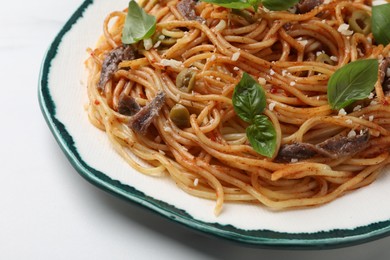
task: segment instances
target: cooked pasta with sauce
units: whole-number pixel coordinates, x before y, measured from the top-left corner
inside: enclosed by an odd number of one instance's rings
[[[390,11],[388,2],[373,6],[372,1],[318,0],[288,1],[231,1],[224,5],[214,1],[177,0],[141,1],[137,3],[132,0],[126,10],[109,13],[103,23],[102,36],[95,47],[88,49],[90,56],[86,62],[88,73],[89,118],[92,124],[106,133],[116,151],[138,172],[155,177],[170,177],[180,189],[194,196],[216,201],[215,214],[220,214],[225,202],[245,202],[277,210],[321,205],[330,202],[346,193],[370,184],[378,178],[390,161],[390,55],[389,32],[383,30],[389,22],[382,14]]]

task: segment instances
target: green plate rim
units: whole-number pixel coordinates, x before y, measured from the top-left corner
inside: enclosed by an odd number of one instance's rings
[[[51,131],[62,150],[77,172],[88,181],[94,185],[122,199],[138,204],[175,222],[210,235],[223,238],[248,245],[265,248],[294,249],[330,249],[356,245],[382,238],[390,234],[390,219],[385,221],[374,223],[364,226],[357,227],[353,229],[338,229],[313,233],[289,233],[277,232],[270,230],[244,230],[236,228],[230,225],[222,225],[218,223],[208,223],[200,221],[194,218],[186,212],[175,207],[167,203],[148,196],[135,188],[121,183],[110,178],[102,172],[98,171],[87,164],[80,155],[73,139],[62,122],[56,118],[56,105],[51,97],[49,85],[49,76],[52,60],[55,59],[63,37],[70,31],[75,23],[82,17],[85,10],[95,2],[92,0],[85,0],[65,24],[54,39],[45,55],[41,67],[38,86],[38,97],[41,110],[46,121]]]

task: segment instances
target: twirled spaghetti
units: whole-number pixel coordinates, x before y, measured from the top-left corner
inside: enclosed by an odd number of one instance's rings
[[[320,205],[331,201],[349,191],[368,185],[375,180],[390,161],[389,153],[390,141],[390,100],[380,79],[376,84],[374,92],[369,98],[341,111],[332,110],[327,101],[327,82],[336,70],[353,61],[360,59],[383,59],[390,56],[390,46],[376,45],[372,34],[344,33],[342,26],[350,15],[358,9],[371,15],[371,1],[326,1],[305,13],[297,14],[285,11],[268,11],[261,7],[255,13],[253,9],[237,11],[199,1],[194,7],[193,19],[186,18],[178,8],[178,0],[166,1],[140,1],[140,5],[157,20],[156,31],[150,40],[144,40],[132,45],[135,57],[118,60],[117,68],[111,77],[101,86],[103,64],[108,54],[122,46],[121,37],[127,10],[114,12],[108,15],[104,22],[104,34],[99,41],[96,48],[89,50],[91,56],[86,63],[89,72],[88,87],[90,121],[97,127],[105,131],[117,152],[137,171],[152,176],[170,176],[177,186],[192,195],[216,201],[215,213],[220,214],[224,201],[241,201],[261,204],[274,209],[280,209]],[[267,108],[264,113],[275,126],[277,148],[273,158],[266,158],[254,151],[245,134],[248,125],[237,116],[232,105],[232,97],[234,89],[245,71],[262,85],[266,92]],[[335,156],[318,153],[312,156],[280,159],[280,151],[286,144],[305,144],[309,147],[321,144],[332,138],[349,140],[366,134],[364,149]],[[159,93],[164,93],[165,98],[158,115],[143,135],[133,130],[129,125],[133,117],[119,112],[123,96],[131,97],[141,109],[151,103]],[[176,86],[177,74],[189,67],[195,72],[193,90],[184,91]],[[179,103],[191,113],[188,125],[179,127],[170,116],[171,109]],[[148,165],[139,165],[132,155],[142,158]],[[326,61],[317,59],[325,54]]]

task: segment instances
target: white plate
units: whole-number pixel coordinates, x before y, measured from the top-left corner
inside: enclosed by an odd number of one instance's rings
[[[193,197],[180,190],[169,178],[154,178],[143,175],[130,168],[111,146],[105,134],[90,124],[84,106],[88,103],[85,82],[85,71],[83,63],[87,57],[86,48],[94,46],[98,38],[102,33],[102,24],[105,17],[111,11],[124,9],[129,4],[127,0],[106,1],[102,0],[86,0],[74,14],[59,33],[48,51],[43,63],[39,88],[39,98],[43,113],[57,141],[77,171],[90,182],[116,195],[145,206],[177,222],[208,233],[233,240],[261,246],[271,246],[309,248],[337,247],[365,242],[387,235],[390,231],[390,174],[384,174],[371,185],[348,194],[326,205],[312,208],[277,212],[258,205],[226,203],[222,213],[218,218],[213,215],[214,202]]]

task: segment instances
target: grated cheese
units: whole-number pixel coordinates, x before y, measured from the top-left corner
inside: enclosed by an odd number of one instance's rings
[[[231,60],[233,61],[237,61],[238,60],[240,56],[240,52],[238,52],[240,51],[236,52],[232,55]]]
[[[338,27],[338,32],[339,32],[344,35],[347,36],[349,36],[353,34],[353,31],[349,30],[347,29],[349,29],[349,25],[344,23],[342,24]]]
[[[269,110],[272,111],[273,111],[276,105],[276,103],[275,102],[271,102],[269,105]]]
[[[346,115],[347,115],[347,113],[344,109],[340,109],[338,114],[339,116]]]
[[[356,136],[357,135],[355,131],[353,130],[351,130],[348,134],[348,138],[351,138]]]
[[[194,181],[194,183],[193,183],[195,187],[197,187],[199,183],[199,179],[197,177]]]
[[[152,39],[148,38],[150,39],[144,39],[143,42],[145,50],[150,50],[153,46],[153,44]]]
[[[259,84],[262,85],[266,85],[266,79],[262,78],[263,77],[259,77],[258,80]]]
[[[156,48],[157,48],[161,45],[161,41],[157,41],[153,47]]]

